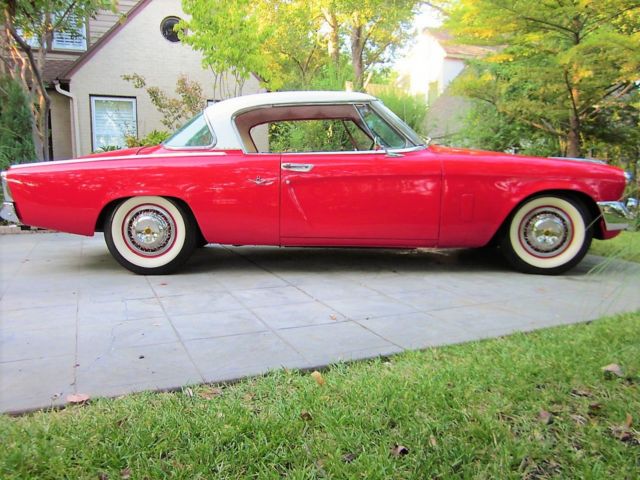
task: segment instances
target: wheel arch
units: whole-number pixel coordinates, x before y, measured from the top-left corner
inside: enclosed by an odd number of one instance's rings
[[[118,205],[122,202],[132,197],[131,195],[126,197],[120,197],[112,200],[103,206],[96,220],[94,228],[94,232],[103,232],[105,221]],[[152,195],[165,198],[174,201],[188,213],[192,217],[193,221],[197,228],[197,234],[202,238],[204,238],[196,216],[188,203],[181,198],[168,195]],[[143,195],[135,195],[139,197]]]
[[[600,216],[600,211],[596,201],[589,195],[584,192],[578,190],[564,189],[548,189],[534,192],[523,198],[519,202],[513,206],[503,220],[487,245],[497,245],[508,227],[510,220],[513,216],[523,204],[536,197],[548,195],[549,196],[555,196],[565,198],[572,198],[580,201],[588,211],[591,217],[589,224],[593,229],[593,234],[594,238],[599,239],[603,238],[604,233],[602,223],[598,220]]]

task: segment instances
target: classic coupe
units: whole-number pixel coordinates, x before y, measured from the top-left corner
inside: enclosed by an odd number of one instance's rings
[[[2,173],[4,200],[1,217],[12,222],[90,236],[102,230],[109,250],[120,264],[138,274],[169,274],[184,264],[197,247],[210,243],[244,245],[311,246],[319,247],[462,248],[498,245],[512,266],[524,272],[555,275],[571,268],[583,259],[593,238],[608,240],[627,227],[633,215],[621,199],[628,178],[622,170],[597,161],[580,159],[540,158],[429,145],[376,98],[362,93],[339,92],[277,92],[237,97],[210,105],[161,145],[100,153],[71,160],[17,165]]]

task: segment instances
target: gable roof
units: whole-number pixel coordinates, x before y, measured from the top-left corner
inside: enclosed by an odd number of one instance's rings
[[[431,36],[436,39],[445,52],[448,57],[457,58],[476,58],[484,56],[488,54],[496,52],[496,47],[471,45],[457,43],[455,38],[449,31],[439,28],[440,29],[426,28],[423,33]]]
[[[116,22],[108,31],[93,44],[65,70],[61,72],[61,73],[57,78],[61,80],[70,80],[71,76],[83,65],[88,61],[126,25],[146,7],[152,0],[142,0],[132,8],[131,8],[121,21]]]

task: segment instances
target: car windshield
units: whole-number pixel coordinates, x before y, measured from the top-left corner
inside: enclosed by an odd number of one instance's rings
[[[188,122],[163,143],[163,146],[171,148],[201,148],[214,146],[214,137],[207,123],[203,113],[200,113]]]

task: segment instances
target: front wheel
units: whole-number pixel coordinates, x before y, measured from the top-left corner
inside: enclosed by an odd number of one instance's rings
[[[544,274],[551,275],[566,272],[581,261],[589,249],[593,235],[588,211],[580,201],[569,197],[551,196],[540,196],[528,200],[515,211],[508,222],[508,227],[501,241],[501,250],[508,261],[517,269],[526,273]]]
[[[172,273],[188,260],[195,248],[197,237],[197,227],[190,213],[173,201],[162,197],[145,196],[127,199],[118,205],[107,219],[104,228],[105,240],[110,252],[121,265],[137,274],[151,275]]]

